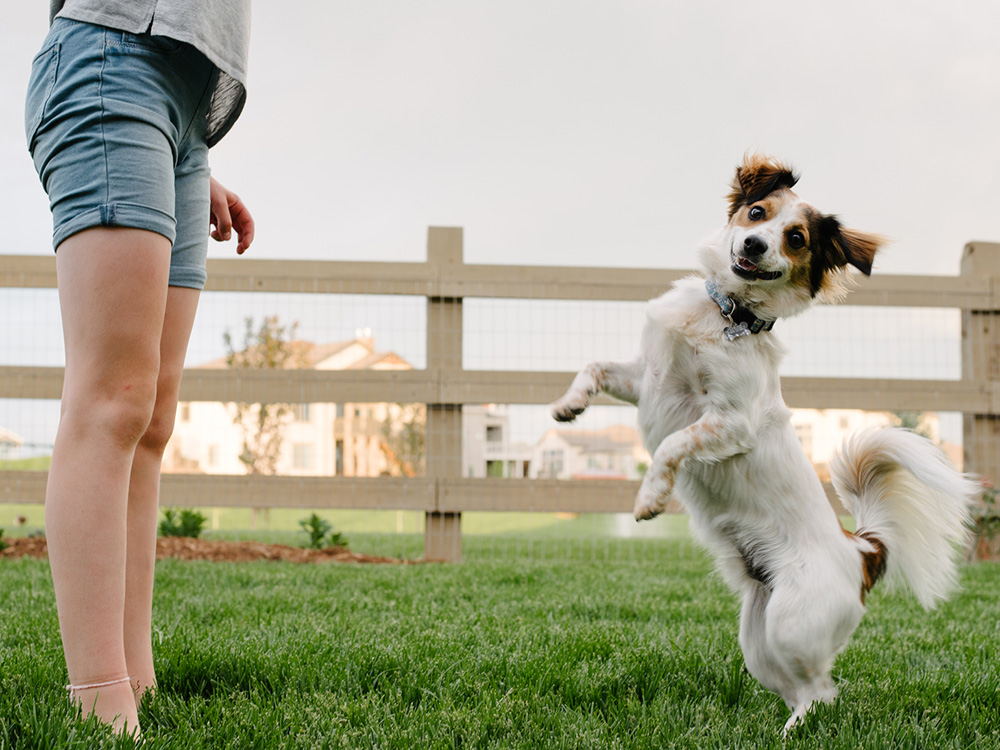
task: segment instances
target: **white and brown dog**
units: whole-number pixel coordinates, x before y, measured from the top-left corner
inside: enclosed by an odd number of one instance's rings
[[[712,553],[725,580],[742,598],[739,638],[748,672],[784,700],[792,712],[784,731],[799,722],[816,700],[833,700],[832,663],[862,619],[866,594],[882,575],[905,582],[923,605],[929,608],[946,595],[956,581],[956,559],[977,485],[957,472],[930,441],[902,429],[879,429],[852,436],[832,463],[832,480],[842,502],[855,516],[857,533],[844,531],[796,437],[781,393],[778,368],[784,349],[769,331],[777,319],[801,313],[815,301],[834,302],[847,293],[849,264],[868,275],[882,238],[844,228],[834,216],[822,214],[791,191],[798,178],[786,166],[761,156],[749,156],[737,170],[729,198],[727,226],[699,252],[705,276],[687,277],[649,304],[638,358],[628,363],[594,363],[584,368],[551,410],[555,420],[573,421],[599,391],[637,406],[639,426],[652,460],[635,501],[635,518],[648,519],[663,511],[672,493],[685,505],[694,533]]]

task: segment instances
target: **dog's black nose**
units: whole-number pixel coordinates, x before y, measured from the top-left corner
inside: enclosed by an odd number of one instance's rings
[[[755,235],[751,235],[746,238],[744,242],[744,254],[748,256],[755,256],[763,254],[767,249],[767,243],[759,237]]]

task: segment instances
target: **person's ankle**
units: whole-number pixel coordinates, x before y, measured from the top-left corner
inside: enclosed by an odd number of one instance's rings
[[[67,686],[72,702],[81,709],[81,719],[93,715],[113,729],[115,733],[137,737],[141,734],[135,697],[130,678],[127,677],[110,681]]]

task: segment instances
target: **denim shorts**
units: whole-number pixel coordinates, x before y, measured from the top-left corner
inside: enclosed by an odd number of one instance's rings
[[[53,248],[77,232],[94,227],[128,227],[154,231],[172,242],[169,285],[202,289],[205,283],[209,212],[209,174],[206,119],[217,70],[195,47],[164,37],[133,34],[57,17],[32,65],[25,107],[25,128],[29,151],[49,199],[53,218]]]

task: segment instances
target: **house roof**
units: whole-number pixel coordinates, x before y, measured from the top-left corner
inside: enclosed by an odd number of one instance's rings
[[[15,433],[0,426],[0,443],[11,445],[21,445],[25,442],[23,438]]]
[[[411,364],[393,352],[376,352],[374,348],[374,340],[370,338],[361,338],[351,340],[318,344],[303,340],[290,341],[291,356],[286,360],[282,369],[321,369],[322,364],[354,347],[359,348],[358,357],[334,369],[411,369]],[[227,357],[222,357],[198,366],[199,369],[228,369]]]
[[[642,442],[637,430],[623,425],[616,425],[600,430],[553,430],[549,432],[558,436],[569,445],[580,449],[582,454],[620,452],[624,449],[630,450],[636,447],[642,447]]]
[[[380,353],[374,352],[349,365],[346,369],[411,369],[411,365],[403,359],[394,353],[390,352]]]
[[[306,362],[308,367],[314,367],[318,364],[348,349],[355,344],[363,346],[371,352],[374,346],[369,347],[364,340],[352,340],[319,344],[301,340],[295,340],[292,345]]]

